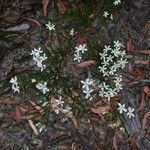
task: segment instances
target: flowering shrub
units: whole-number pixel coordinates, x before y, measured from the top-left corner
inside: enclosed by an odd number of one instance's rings
[[[98,97],[109,101],[115,96],[122,90],[122,78],[121,71],[127,63],[127,59],[125,59],[125,55],[124,45],[118,40],[113,42],[109,45],[102,48],[96,44],[97,49],[91,44],[85,41],[80,42],[76,42],[73,37],[79,32],[72,28],[69,33],[69,37],[66,41],[63,46],[57,49],[50,44],[48,44],[45,46],[33,49],[31,53],[32,58],[35,65],[33,70],[30,70],[27,76],[28,76],[29,80],[27,80],[28,85],[32,85],[31,87],[38,91],[42,95],[43,99],[41,103],[41,107],[45,108],[51,108],[51,110],[57,114],[62,113],[67,113],[72,112],[77,115],[80,114],[84,114],[84,111],[88,110],[92,103]],[[76,78],[75,74],[68,69],[73,68],[73,71],[80,70],[77,66],[79,63],[83,63],[87,61],[91,61],[94,63],[88,66],[85,66],[83,70],[81,69],[81,71],[85,70],[85,75],[77,74],[78,78]],[[127,112],[124,103],[122,106],[119,102],[119,106],[118,110],[120,114],[127,113],[128,118],[134,117],[134,108],[129,107]],[[12,88],[16,93],[21,91],[17,82],[17,78],[16,76],[9,81],[12,83]],[[52,24],[49,20],[46,24],[46,28],[51,32],[56,32],[57,23]],[[106,18],[108,17],[112,20],[114,19],[113,14],[105,10],[102,15]],[[40,129],[40,131],[45,130],[45,126],[40,123],[36,124]],[[119,0],[112,2],[115,6],[120,4],[122,2]],[[67,62],[64,66],[64,58],[67,58]],[[73,74],[74,79],[71,78],[70,74]],[[63,67],[68,64],[67,68]]]

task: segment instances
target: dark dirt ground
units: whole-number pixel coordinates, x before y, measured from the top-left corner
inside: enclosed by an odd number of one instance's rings
[[[33,65],[30,56],[31,50],[36,46],[41,46],[48,40],[53,42],[54,47],[58,47],[59,43],[57,32],[52,34],[47,33],[44,24],[41,19],[44,16],[42,6],[41,0],[33,1],[27,0],[23,1],[17,0],[2,0],[0,3],[0,69],[0,100],[2,103],[8,97],[22,105],[31,105],[28,100],[39,101],[36,93],[26,89],[17,96],[12,94],[11,87],[9,81],[12,76],[23,73]],[[101,123],[99,116],[91,113],[92,124],[88,126],[84,119],[77,130],[69,119],[65,119],[61,116],[50,116],[46,131],[36,136],[27,121],[17,122],[14,117],[15,109],[15,105],[8,105],[1,103],[0,106],[0,150],[71,150],[69,149],[76,150],[80,149],[83,150],[112,150],[113,148],[112,140],[115,134],[115,130],[108,126],[109,122]],[[130,50],[127,46],[127,56],[130,62],[123,74],[127,84],[123,92],[123,102],[127,105],[138,107],[143,87],[149,85],[150,79],[149,63],[143,63],[149,59],[146,54],[139,53],[139,51],[150,49],[150,0],[127,0],[122,3],[122,8],[118,11],[114,22],[109,22],[105,25],[102,24],[94,17],[92,26],[93,30],[93,34],[88,39],[96,41],[101,45],[108,44],[114,39],[119,39],[125,43],[125,46],[131,39]],[[124,125],[127,129],[127,133],[121,133],[120,136],[124,139],[117,138],[118,148],[120,150],[129,150],[133,149],[146,150],[150,150],[150,127],[149,129],[150,122],[147,122],[145,129],[141,129],[141,122],[143,117],[146,112],[150,111],[150,102],[148,97],[146,97],[144,106],[140,112],[136,114],[136,117],[130,121],[126,118],[123,120]],[[48,17],[53,17],[59,13],[55,4],[58,1],[50,2],[48,12]],[[69,32],[71,28],[66,22],[56,31],[63,32]],[[7,35],[7,38],[3,38],[3,32],[6,30],[11,32]],[[16,27],[20,34],[11,33],[14,28],[12,27]],[[128,134],[135,137],[135,141],[128,139]],[[65,5],[70,6],[68,5],[74,1],[70,0],[71,1],[65,1]],[[18,27],[22,24],[22,28]],[[35,20],[40,23],[34,22]]]

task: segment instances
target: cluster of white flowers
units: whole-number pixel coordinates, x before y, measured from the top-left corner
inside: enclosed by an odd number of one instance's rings
[[[45,94],[50,91],[49,90],[47,87],[47,82],[42,83],[44,84],[40,83],[36,84],[36,88],[40,90],[43,94]]]
[[[113,20],[113,16],[110,12],[109,14],[109,11],[104,11],[103,13],[103,17],[108,18],[108,17],[112,20]],[[116,0],[112,3],[116,6],[118,5],[121,4],[121,0]]]
[[[102,53],[100,53],[100,58],[102,62],[101,61],[102,66],[99,66],[99,70],[103,77],[111,77],[111,80],[112,78],[115,85],[112,89],[108,84],[107,86],[106,82],[101,83],[98,85],[100,90],[99,92],[99,96],[108,98],[109,101],[111,99],[109,98],[116,96],[118,93],[122,88],[122,76],[120,75],[116,75],[119,73],[117,73],[120,68],[124,68],[127,62],[127,61],[125,58],[124,60],[125,52],[124,50],[120,50],[124,47],[119,41],[115,41],[113,42],[114,44],[112,49],[110,45],[108,46],[105,45],[105,46]]]
[[[99,96],[104,97],[105,97],[109,100],[113,97],[117,95],[117,88],[112,88],[104,82],[101,84],[99,84],[99,90],[100,88],[99,92]]]
[[[113,15],[107,11],[104,11],[103,15],[105,18],[109,17],[112,21],[113,19]]]
[[[108,46],[105,45],[102,53],[100,53],[101,65],[102,66],[98,66],[100,74],[105,78],[104,81],[103,82],[97,81],[95,81],[92,79],[87,78],[87,79],[81,81],[83,92],[85,95],[85,99],[87,99],[91,100],[92,98],[92,94],[94,90],[94,88],[98,86],[99,92],[99,96],[107,98],[109,100],[118,94],[122,88],[122,76],[117,74],[120,68],[122,68],[122,70],[125,66],[128,60],[124,59],[125,53],[125,51],[121,49],[124,47],[119,41],[114,41],[113,44],[113,49],[110,45]],[[81,59],[81,53],[83,53],[88,50],[87,49],[85,43],[84,45],[80,45],[79,47],[76,47],[76,55],[79,56],[74,59],[75,61],[76,59],[79,63]],[[105,81],[106,78],[108,81],[108,78],[111,78],[111,85]]]
[[[37,48],[39,49],[34,48],[34,51],[33,49],[31,55],[33,56],[33,60],[34,60],[36,64],[41,70],[42,71],[47,67],[45,66],[47,65],[43,64],[43,60],[44,62],[47,58],[45,53],[43,53],[43,50],[42,52],[41,47]]]
[[[71,107],[67,106],[64,106],[65,102],[61,99],[63,99],[62,94],[61,95],[62,90],[59,90],[58,93],[59,94],[58,99],[51,98],[51,105],[54,110],[56,114],[59,114],[61,110],[62,111],[65,113],[67,113],[71,111]]]
[[[134,113],[132,113],[136,110],[134,108],[128,107],[128,109],[126,109],[125,104],[118,103],[118,107],[119,105],[118,110],[121,115],[124,111],[126,113],[129,118],[134,117],[135,117]]]
[[[87,47],[86,44],[82,44],[84,45],[80,45],[77,47],[75,47],[76,51],[75,49],[74,60],[80,62],[81,62],[82,58],[82,54],[86,51],[87,51]]]
[[[46,23],[46,27],[51,31],[51,30],[55,30],[55,25],[49,21],[47,25]]]
[[[92,99],[91,94],[93,91],[92,87],[93,81],[92,79],[87,78],[85,81],[81,80],[82,85],[83,83],[82,90],[83,88],[83,92],[85,95],[85,99],[89,99],[90,97],[90,101]]]
[[[115,0],[113,3],[115,6],[121,4],[121,0]]]
[[[12,83],[12,88],[14,91],[15,92],[20,92],[19,87],[17,81],[17,77],[16,76],[13,78],[11,78],[10,83]]]
[[[107,76],[116,74],[116,72],[117,72],[119,68],[124,68],[127,62],[127,59],[124,59],[125,53],[125,51],[120,49],[123,47],[125,47],[118,41],[114,41],[114,48],[111,48],[110,45],[108,46],[105,45],[105,48],[104,48],[102,53],[100,53],[101,58],[102,62],[102,66],[99,66],[99,68],[100,72],[104,75],[102,76]]]

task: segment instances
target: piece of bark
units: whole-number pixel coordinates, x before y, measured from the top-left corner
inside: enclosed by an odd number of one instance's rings
[[[139,119],[138,113],[135,112],[135,117],[132,117],[130,120],[128,117],[126,114],[126,112],[123,116],[123,120],[122,120],[127,132],[129,135],[133,135],[134,134],[136,138],[135,141],[136,145],[138,150],[149,150],[150,146],[150,140],[149,140],[146,138],[144,130],[142,128],[141,123]],[[135,108],[137,107],[136,104],[138,100],[138,95],[137,88],[133,87],[132,88],[130,87],[125,87],[123,90],[123,99],[122,104],[123,102],[126,106],[128,109],[128,107]]]

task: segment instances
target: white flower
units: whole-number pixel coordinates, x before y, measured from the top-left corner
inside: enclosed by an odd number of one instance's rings
[[[80,50],[83,54],[86,50],[87,52],[86,44],[82,44],[84,45],[80,45],[77,47],[75,47],[76,51],[80,52]]]
[[[115,0],[113,3],[115,6],[121,4],[121,0]]]
[[[54,110],[56,114],[59,114],[60,110],[59,108],[55,108],[55,110]]]
[[[116,67],[116,70],[121,66],[117,63],[114,63],[113,65],[115,69]]]
[[[47,86],[47,82],[44,82],[44,84],[40,83],[37,84],[36,87],[38,89],[41,91],[42,91],[43,94],[47,94],[45,93],[49,91],[49,89],[45,86]]]
[[[45,61],[47,58],[45,53],[44,52],[43,56],[40,57],[41,61]]]
[[[20,92],[19,87],[20,86],[12,84],[12,88],[14,91],[15,92]]]
[[[115,57],[117,57],[121,55],[121,52],[119,51],[120,49],[120,47],[115,47],[117,48],[112,49],[111,53],[114,54]]]
[[[115,88],[118,93],[122,88],[122,76],[117,76],[119,77],[115,77],[114,83],[115,83],[116,88]]]
[[[127,63],[127,59],[124,59],[123,61],[122,57],[118,62],[118,63],[122,69],[126,67],[125,66],[128,62]]]
[[[107,55],[107,53],[103,52],[104,53],[99,53],[99,55],[100,55],[102,60],[106,60],[105,59]]]
[[[63,105],[65,102],[63,100],[59,99],[58,101],[58,105],[64,106]]]
[[[103,67],[104,66],[110,65],[109,64],[109,62],[105,60],[102,62]]]
[[[113,49],[109,46],[111,45],[107,46],[106,45],[103,47],[106,47],[102,50],[106,53],[111,50]]]
[[[66,106],[64,110],[63,108],[64,113],[67,113],[71,111],[71,107],[70,106]]]
[[[12,85],[17,85],[18,84],[17,81],[17,77],[16,76],[13,78],[11,78],[10,83],[14,84]]]
[[[33,55],[33,60],[34,60],[36,64],[41,70],[42,72],[46,67],[47,66],[43,64],[43,60],[44,62],[47,58],[45,52],[42,56],[43,50],[42,52],[41,47],[37,48],[39,49],[34,48],[34,51],[33,49],[31,55]]]
[[[118,84],[115,89],[116,89],[117,93],[118,92],[123,89],[122,84]]]
[[[108,92],[112,98],[113,97],[116,95],[117,95],[116,89],[114,89],[110,88]]]
[[[108,100],[109,102],[111,97],[112,97],[108,92],[104,92],[104,98],[105,96]]]
[[[104,78],[106,76],[109,76],[108,72],[105,71],[103,74]]]
[[[118,107],[119,105],[118,110],[121,115],[123,112],[127,112],[127,109],[125,108],[125,104],[118,103]]]
[[[129,118],[134,117],[136,116],[133,114],[133,113],[135,109],[130,107],[128,109],[127,115]]]
[[[99,92],[99,96],[104,97],[105,92],[104,94],[104,88],[101,88]]]
[[[74,28],[72,28],[70,32],[70,35],[73,36],[74,36]]]
[[[108,11],[105,11],[103,14],[103,15],[105,18],[109,15]]]
[[[49,21],[47,25],[46,23],[46,27],[51,31],[51,30],[55,30],[55,25],[50,22]]]
[[[82,58],[79,53],[75,53],[74,55],[74,59],[76,62],[76,59],[79,63],[82,59]]]
[[[122,76],[120,75],[121,76],[116,76],[115,79],[115,81],[114,81],[116,84],[122,82]]]
[[[107,90],[109,89],[109,85],[106,85],[106,83],[104,81],[102,85],[106,91]]]
[[[121,55],[123,58],[126,54],[125,50],[123,50],[120,55]]]
[[[117,71],[115,66],[111,66],[110,68],[109,75],[115,75],[113,74]]]
[[[108,62],[110,62],[108,61],[113,62],[113,60],[114,56],[108,55],[110,56],[106,57],[106,61]]]
[[[89,89],[89,86],[93,84],[93,80],[88,78],[84,81],[82,79],[81,82],[83,84],[82,88]]]
[[[15,92],[20,92],[19,87],[17,81],[17,77],[16,76],[13,78],[11,78],[10,83],[12,83],[12,88],[14,91]]]
[[[35,83],[36,81],[36,79],[34,78],[30,80],[32,81],[30,82]]]
[[[106,66],[101,66],[103,67],[99,66],[99,71],[103,73],[106,72],[107,69]]]
[[[85,99],[89,99],[90,98],[91,100],[90,96],[91,98],[91,94],[93,91],[93,89],[86,89],[82,91],[84,92],[82,93],[86,94]]]
[[[120,49],[122,47],[124,47],[121,42],[120,43],[117,39],[117,41],[114,41],[114,46],[115,48],[119,48]]]
[[[43,53],[43,51],[41,49],[41,47],[37,48],[39,49],[34,48],[34,51],[33,49],[30,55],[34,56],[33,57],[33,59],[35,59],[39,57],[41,53]]]
[[[110,18],[112,21],[113,19],[113,15],[111,13]]]
[[[41,72],[46,68],[46,65],[43,65],[42,62],[38,61],[40,62],[37,62],[37,66],[39,67]]]

